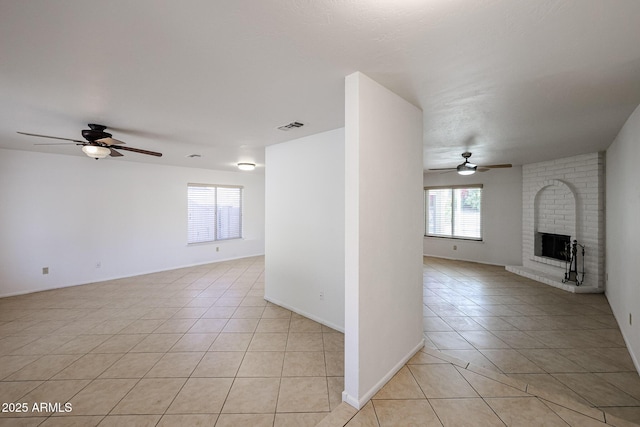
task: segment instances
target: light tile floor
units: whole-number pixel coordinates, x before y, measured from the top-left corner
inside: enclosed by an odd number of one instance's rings
[[[257,257],[15,297],[0,299],[0,403],[27,403],[28,412],[0,412],[0,426],[192,426],[322,426],[485,425],[606,425],[627,426],[638,420],[639,383],[604,295],[571,295],[512,274],[499,267],[429,258],[425,258],[425,337],[428,344],[359,412],[339,401],[343,383],[343,335],[263,300],[263,258]],[[72,412],[52,411],[33,412],[33,403],[72,403]]]
[[[264,300],[264,259],[256,257],[0,299],[0,401],[6,411],[0,411],[0,426],[270,426],[314,426],[340,404],[343,387],[344,335]],[[33,405],[43,402],[62,406],[35,411]],[[8,403],[27,403],[27,412],[16,412],[23,407]],[[71,412],[63,412],[66,402],[71,404]]]
[[[604,295],[571,294],[507,272],[502,267],[424,257],[424,325],[426,346],[359,412],[342,405],[323,421],[323,426],[469,426],[602,426],[606,425],[627,426],[640,422],[640,382]]]

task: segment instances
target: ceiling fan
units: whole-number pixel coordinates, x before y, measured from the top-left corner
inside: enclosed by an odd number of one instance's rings
[[[87,141],[52,136],[21,132],[16,132],[23,135],[70,141],[72,141],[67,143],[56,143],[60,145],[72,144],[82,146],[82,151],[88,156],[97,160],[108,156],[115,157],[120,157],[124,155],[119,152],[115,149],[161,157],[162,153],[124,146],[125,142],[112,138],[112,134],[105,132],[107,126],[96,124],[88,124],[89,129],[82,130],[82,136]],[[56,145],[55,142],[50,144],[34,144],[37,145]]]
[[[498,168],[510,168],[513,166],[510,164],[502,164],[488,165],[480,166],[469,162],[469,159],[473,153],[469,152],[464,152],[461,156],[465,159],[464,162],[456,167],[450,168],[434,168],[428,170],[435,171],[457,171],[461,175],[472,175],[477,171],[481,172],[485,172],[491,169]]]

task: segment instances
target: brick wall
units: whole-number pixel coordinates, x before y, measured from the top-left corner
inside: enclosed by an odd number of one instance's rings
[[[564,263],[536,256],[536,232],[545,232],[557,234],[570,235],[572,239],[585,246],[585,270],[584,285],[604,288],[604,253],[605,248],[604,219],[604,153],[593,153],[550,161],[531,164],[523,166],[523,266],[558,276],[559,280],[564,277]],[[578,270],[582,270],[582,265],[578,265]]]

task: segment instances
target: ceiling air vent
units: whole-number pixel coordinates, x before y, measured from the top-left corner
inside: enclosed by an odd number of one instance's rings
[[[296,121],[295,121],[288,124],[277,127],[278,130],[284,131],[288,131],[295,128],[299,128],[305,125],[304,124]]]

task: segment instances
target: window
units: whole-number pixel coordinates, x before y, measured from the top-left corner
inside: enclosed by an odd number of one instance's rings
[[[236,186],[224,186],[201,184],[188,184],[188,244],[242,238],[242,187]]]
[[[478,240],[482,240],[481,204],[482,198],[482,185],[471,185],[473,186],[425,187],[425,235],[430,236]]]

